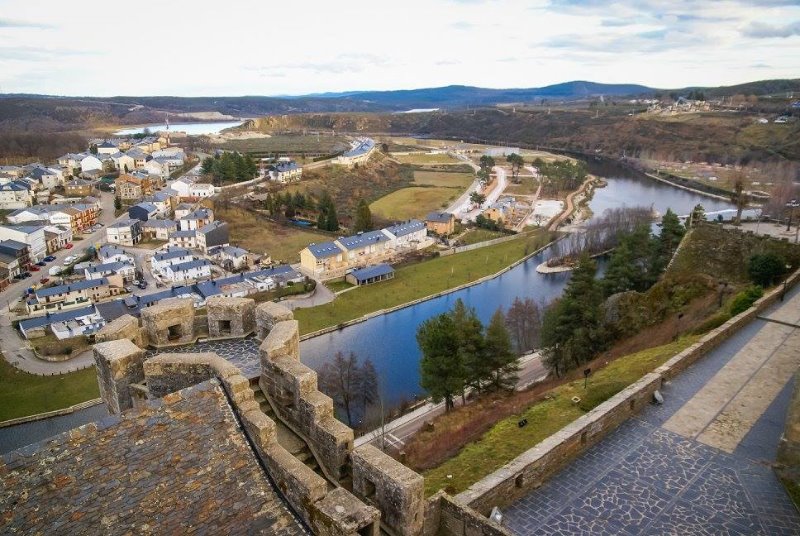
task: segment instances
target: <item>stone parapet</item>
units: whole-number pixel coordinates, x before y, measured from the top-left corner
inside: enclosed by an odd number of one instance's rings
[[[255,331],[255,300],[247,298],[214,296],[207,299],[206,304],[207,313],[208,331],[210,338],[222,338],[233,337],[240,338],[248,336]]]
[[[425,504],[424,497],[424,480],[422,476],[373,446],[368,444],[353,450],[351,454],[353,485],[353,492],[369,504],[374,504],[381,511],[383,523],[390,527],[396,534],[404,536],[415,536],[421,533],[423,528]]]
[[[287,320],[275,324],[261,344],[259,350],[263,368],[265,360],[271,360],[281,357],[289,357],[295,360],[299,361],[299,323],[295,320]]]
[[[143,331],[140,329],[138,319],[130,315],[125,314],[102,327],[95,335],[95,341],[99,343],[115,340],[124,339],[128,339],[141,348],[147,346]]]
[[[315,504],[315,516],[310,524],[314,533],[320,536],[337,536],[341,535],[364,536],[378,536],[380,525],[380,512],[376,509],[361,502],[351,493],[343,488],[336,488]]]
[[[194,302],[191,298],[169,298],[161,301],[141,311],[142,326],[145,332],[148,342],[155,347],[190,343],[194,341],[194,319],[195,315]]]
[[[132,408],[133,404],[130,386],[144,379],[143,365],[145,352],[128,339],[120,339],[95,344],[93,351],[96,366],[100,394],[106,405],[110,414],[117,415],[123,411]]]
[[[446,493],[440,490],[426,501],[424,533],[425,536],[511,536],[511,532],[497,523],[483,516],[474,510],[458,502]]]
[[[257,337],[261,340],[265,339],[276,323],[294,319],[292,311],[286,307],[280,304],[272,302],[266,302],[260,304],[256,307],[255,314],[256,329]]]

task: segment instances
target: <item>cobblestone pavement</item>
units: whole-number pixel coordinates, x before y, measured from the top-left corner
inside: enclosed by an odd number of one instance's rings
[[[260,364],[258,352],[259,342],[254,336],[246,338],[204,342],[188,345],[147,351],[146,358],[162,353],[203,352],[214,352],[238,367],[246,377],[252,377],[260,374]]]
[[[661,426],[691,399],[752,339],[769,323],[757,319],[663,388],[664,406],[648,406],[637,418],[629,420],[537,490],[515,503],[505,513],[504,525],[517,534],[710,534],[800,534],[800,515],[771,469],[791,395],[791,381],[787,382],[732,452],[727,452],[665,429]]]

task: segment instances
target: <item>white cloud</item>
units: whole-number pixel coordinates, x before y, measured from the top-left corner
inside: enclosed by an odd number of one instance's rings
[[[576,79],[589,79],[604,82],[632,82],[661,87],[727,84],[762,78],[796,77],[800,69],[796,29],[800,21],[798,1],[770,0],[677,0],[667,3],[657,0],[469,0],[412,0],[390,6],[359,0],[342,3],[306,0],[290,2],[237,1],[214,7],[187,0],[164,1],[151,8],[117,2],[0,0],[0,12],[14,15],[0,18],[0,85],[3,91],[83,95],[275,95],[363,89],[392,89],[464,84],[492,87],[532,87]]]

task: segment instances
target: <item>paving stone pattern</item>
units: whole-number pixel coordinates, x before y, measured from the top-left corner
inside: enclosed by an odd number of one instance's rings
[[[785,386],[734,451],[730,454],[660,427],[690,399],[752,338],[764,327],[765,321],[756,320],[664,387],[665,405],[647,407],[640,415],[626,422],[541,487],[515,503],[505,513],[504,524],[516,534],[624,534],[633,535],[656,534],[737,534],[747,535],[800,534],[800,515],[771,469],[791,393],[791,381]]]
[[[259,375],[261,371],[258,350],[260,342],[253,336],[242,339],[229,339],[217,341],[200,342],[195,344],[171,347],[147,351],[146,359],[162,353],[179,353],[214,352],[239,368],[245,377],[253,377]]]
[[[285,536],[306,533],[274,489],[255,457],[218,382],[212,380],[154,401],[146,407],[89,424],[5,455],[0,460],[0,534],[265,534]]]

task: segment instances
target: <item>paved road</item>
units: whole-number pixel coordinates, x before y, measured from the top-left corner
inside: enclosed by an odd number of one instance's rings
[[[790,292],[787,300],[763,316],[772,320],[755,320],[661,389],[666,402],[661,406],[648,406],[641,414],[627,422],[539,488],[512,505],[505,513],[504,524],[516,534],[800,534],[800,516],[772,470],[793,386],[792,378],[800,362],[800,329],[776,321],[800,326],[800,287]]]
[[[309,297],[292,299],[293,298],[288,298],[283,301],[284,304],[291,309],[307,308],[332,302],[335,298],[335,294],[318,280],[313,294]],[[293,268],[298,269],[297,267],[293,266]]]
[[[80,253],[86,248],[104,240],[106,227],[118,218],[114,217],[113,197],[112,193],[100,192],[99,197],[103,208],[98,221],[104,225],[100,230],[84,235],[84,239],[75,243],[75,247],[69,250],[64,249],[55,253],[56,260],[50,263],[39,272],[32,272],[34,277],[20,281],[15,281],[0,293],[0,326],[0,348],[6,361],[26,372],[43,375],[61,374],[85,368],[94,363],[90,352],[85,352],[65,362],[53,363],[38,359],[27,343],[11,325],[9,310],[18,302],[26,288],[46,277],[50,277],[47,271],[50,267],[63,264],[63,258]]]
[[[445,407],[443,402],[437,404],[428,403],[414,411],[386,424],[382,430],[377,430],[355,439],[355,446],[370,443],[380,448],[383,439],[387,446],[395,450],[401,450],[410,437],[415,433],[428,421],[445,412]],[[521,368],[517,385],[517,389],[521,390],[536,382],[546,378],[547,372],[541,361],[538,353],[531,353],[520,358]],[[461,399],[456,399],[456,406],[461,405]]]

